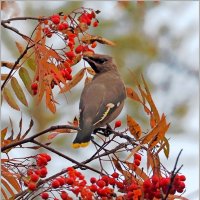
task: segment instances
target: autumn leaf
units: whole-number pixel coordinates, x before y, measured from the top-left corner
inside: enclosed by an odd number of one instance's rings
[[[160,121],[144,138],[143,137],[142,144],[146,144],[148,143],[150,144],[149,147],[152,148],[160,141],[162,140],[165,135],[165,134],[168,129],[170,124],[167,124],[166,122],[166,118],[163,114]]]
[[[71,81],[66,84],[67,85],[62,88],[61,89],[60,93],[68,92],[70,90],[79,83],[82,79],[85,73],[85,70],[87,69],[84,68],[82,69],[73,77]]]
[[[142,102],[139,97],[137,93],[131,88],[130,87],[126,87],[126,91],[127,97],[128,97],[133,100],[140,102]]]
[[[132,156],[135,156],[133,155],[141,149],[141,145],[138,145],[138,146],[132,149],[130,154],[126,157],[125,161],[129,160]]]
[[[31,87],[32,81],[27,70],[28,69],[26,69],[22,67],[19,69],[19,75],[25,86],[29,93],[32,95],[32,92]]]
[[[15,42],[17,48],[20,54],[22,54],[24,52],[24,48],[23,45],[18,42]]]
[[[93,76],[96,74],[94,70],[90,67],[86,67],[88,73]]]
[[[82,37],[81,40],[83,43],[87,44],[91,44],[96,41],[97,42],[101,43],[102,44],[106,44],[112,46],[116,45],[115,44],[115,43],[107,39],[100,36],[86,35]]]
[[[21,102],[22,103],[26,106],[28,106],[28,102],[27,101],[24,93],[20,85],[15,77],[12,77],[11,80],[11,85],[14,91],[16,96]]]
[[[11,107],[14,109],[19,111],[20,109],[15,100],[12,94],[8,88],[4,88],[3,91],[3,95],[5,99],[10,106]]]
[[[131,116],[127,115],[127,125],[131,134],[137,139],[139,139],[141,137],[142,131],[140,126],[139,125]]]

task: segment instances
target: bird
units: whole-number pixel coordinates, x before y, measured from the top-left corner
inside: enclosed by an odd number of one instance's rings
[[[111,122],[120,114],[123,108],[126,97],[126,92],[124,83],[121,78],[118,70],[114,60],[111,56],[107,55],[97,54],[87,56],[83,56],[83,58],[91,67],[95,72],[95,74],[92,80],[84,86],[81,94],[79,106],[79,129],[76,137],[73,142],[72,147],[75,148],[85,147],[89,145],[91,139],[91,135],[95,129],[108,125]]]

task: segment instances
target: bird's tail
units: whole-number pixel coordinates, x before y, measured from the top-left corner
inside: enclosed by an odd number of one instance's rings
[[[75,148],[85,147],[89,145],[91,139],[91,135],[93,130],[91,129],[87,130],[82,130],[78,131],[77,135],[74,141],[73,142],[72,147]]]

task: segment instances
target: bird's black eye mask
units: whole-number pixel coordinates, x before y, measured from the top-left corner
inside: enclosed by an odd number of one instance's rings
[[[100,58],[88,57],[84,57],[83,59],[87,61],[96,73],[100,72],[100,70],[98,66],[96,65],[100,64],[100,65],[106,62],[108,60],[104,58]]]

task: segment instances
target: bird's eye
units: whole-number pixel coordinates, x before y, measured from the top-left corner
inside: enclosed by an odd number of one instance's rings
[[[104,59],[99,59],[95,61],[96,63],[101,64],[105,63],[107,61]]]

